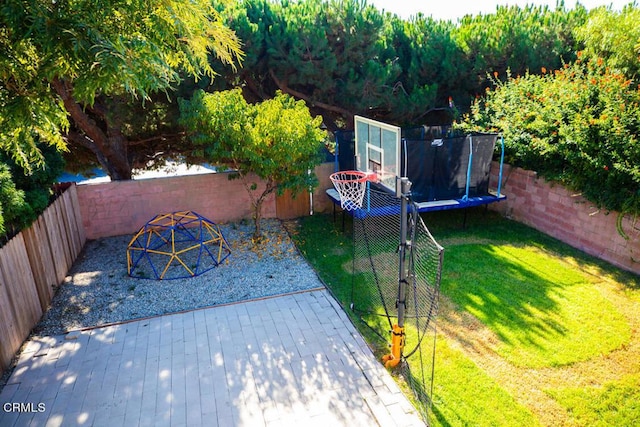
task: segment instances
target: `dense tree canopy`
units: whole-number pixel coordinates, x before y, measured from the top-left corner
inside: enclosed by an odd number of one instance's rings
[[[640,76],[640,8],[629,5],[619,12],[611,11],[603,7],[593,10],[585,24],[576,28],[577,38],[583,42],[585,47],[584,53],[591,58],[596,60],[600,58],[606,59],[608,65],[631,78],[636,78]]]
[[[9,152],[26,168],[42,159],[36,145],[41,141],[54,145],[61,149],[76,145],[90,150],[113,179],[129,179],[131,175],[129,142],[119,109],[124,98],[146,99],[156,92],[169,90],[180,81],[180,71],[195,76],[213,76],[209,53],[225,63],[235,64],[240,56],[240,45],[234,33],[224,26],[208,0],[106,0],[97,5],[93,0],[72,0],[59,2],[44,0],[6,0],[0,7],[0,147]]]
[[[408,20],[378,11],[364,0],[238,0],[104,0],[97,8],[94,0],[4,0],[0,5],[0,149],[25,169],[26,177],[43,163],[42,147],[46,145],[67,151],[68,169],[99,165],[114,179],[130,179],[132,167],[150,167],[172,156],[198,162],[199,149],[178,124],[178,98],[190,99],[198,88],[213,91],[240,87],[245,100],[253,104],[275,97],[278,90],[305,101],[312,115],[320,115],[329,130],[351,127],[354,113],[404,126],[450,123],[458,112],[468,112],[473,100],[483,96],[493,80],[497,85],[519,76],[541,76],[575,62],[578,51],[583,51],[583,60],[602,63],[635,84],[639,67],[640,44],[638,7],[632,4],[619,13],[603,7],[590,12],[580,5],[568,10],[561,1],[557,7],[500,7],[492,14],[466,17],[458,22],[438,21],[420,14]],[[240,45],[244,54],[240,68]]]
[[[272,2],[267,0],[246,0],[222,11],[223,16],[244,42],[247,59],[244,68],[238,71],[222,70],[226,87],[242,85],[246,99],[259,100],[271,97],[277,89],[307,101],[313,112],[322,115],[330,130],[352,126],[352,115],[358,114],[402,125],[422,124],[430,120],[429,112],[448,107],[450,98],[461,110],[466,110],[474,97],[482,93],[487,85],[486,75],[496,72],[504,78],[507,68],[515,73],[534,72],[539,73],[542,67],[554,68],[574,58],[577,45],[572,30],[585,22],[587,14],[583,7],[568,11],[561,6],[553,10],[546,7],[501,7],[493,14],[466,18],[457,24],[419,15],[406,22],[390,14],[384,14],[361,0],[313,0]]]
[[[24,227],[29,225],[48,205],[53,194],[52,185],[64,170],[64,163],[60,154],[55,147],[44,144],[39,144],[38,148],[47,167],[35,168],[30,174],[26,175],[22,167],[13,159],[5,153],[0,150],[0,244],[7,238],[11,238]]]
[[[542,69],[557,69],[564,63],[574,61],[576,51],[580,48],[572,31],[585,22],[587,15],[586,9],[578,4],[576,8],[568,11],[561,6],[554,10],[540,6],[527,6],[523,8],[502,6],[498,7],[494,15],[465,16],[453,32],[456,44],[463,52],[463,68],[458,84],[465,87],[469,95],[475,95],[488,86],[488,75],[496,75],[505,79],[508,70],[512,75],[522,75],[526,73],[540,74]]]

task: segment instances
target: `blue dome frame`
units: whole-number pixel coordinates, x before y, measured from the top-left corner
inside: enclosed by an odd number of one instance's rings
[[[230,247],[217,224],[193,211],[181,211],[157,215],[140,228],[130,241],[127,250],[128,275],[132,277],[161,280],[167,280],[194,277],[202,274],[220,265],[231,253]]]

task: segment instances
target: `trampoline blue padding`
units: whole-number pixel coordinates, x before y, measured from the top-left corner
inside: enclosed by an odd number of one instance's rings
[[[501,201],[506,199],[506,195],[502,195],[490,194],[485,195],[465,198],[446,200],[440,200],[418,203],[417,204],[419,212],[425,212],[446,210],[453,209],[461,209],[485,205]]]
[[[444,200],[439,200],[417,203],[415,205],[421,213],[454,209],[461,209],[480,206],[504,200],[506,199],[506,195],[502,194],[499,195],[490,193],[486,195],[463,198]],[[397,215],[401,212],[399,205],[366,207],[366,199],[364,206],[360,209],[345,212],[354,217],[360,219],[370,216],[376,216]],[[340,205],[340,197],[338,193],[334,188],[326,189],[326,193],[334,205]]]

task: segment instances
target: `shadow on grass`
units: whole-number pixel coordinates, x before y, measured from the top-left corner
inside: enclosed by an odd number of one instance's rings
[[[632,290],[637,289],[640,278],[587,255],[533,229],[481,208],[467,211],[466,227],[463,228],[464,213],[458,211],[438,212],[422,215],[434,236],[445,248],[442,291],[460,308],[482,322],[475,325],[462,325],[457,334],[461,342],[483,351],[491,348],[521,366],[557,366],[587,359],[601,351],[605,354],[620,346],[629,332],[619,322],[619,313],[599,295],[594,284],[608,278]],[[330,216],[305,219],[305,233],[310,241],[305,250],[316,252],[316,268],[347,308],[352,301],[357,308],[384,314],[381,300],[394,301],[397,287],[397,255],[393,246],[357,257],[356,268],[358,275],[351,277],[353,225],[350,217],[346,217],[343,231],[339,217],[329,233],[327,228]],[[488,341],[478,341],[478,336],[471,337],[467,328],[480,328],[484,325],[496,335]],[[369,318],[369,324],[386,337],[388,325]],[[370,258],[375,259],[375,265],[389,265],[374,272],[368,264]],[[388,233],[376,230],[374,239],[388,240]],[[343,249],[339,257],[334,256],[337,241]],[[384,283],[382,296],[375,286],[376,282]],[[594,328],[594,334],[586,333],[585,328]],[[582,347],[579,343],[580,339],[587,342]],[[393,305],[386,308],[395,313]],[[596,334],[599,340],[589,337]],[[585,345],[593,350],[584,350]]]
[[[436,240],[445,247],[442,289],[444,295],[438,327],[441,332],[448,321],[445,316],[457,317],[451,340],[481,353],[501,347],[499,353],[510,361],[523,360],[523,365],[560,366],[578,360],[572,356],[586,350],[579,356],[582,360],[618,348],[628,335],[628,325],[620,314],[598,290],[601,282],[614,281],[633,293],[640,289],[640,277],[620,270],[531,228],[482,209],[474,209],[467,212],[466,227],[463,227],[464,212],[458,211],[434,212],[422,216]],[[330,215],[302,219],[297,244],[346,308],[353,301],[362,306],[379,300],[376,291],[370,287],[352,297],[352,252],[353,236],[351,219],[346,216],[344,230],[339,214],[334,223]],[[494,409],[483,408],[484,418],[489,419],[487,412],[504,418],[505,412],[517,406],[502,389],[494,385],[482,375],[478,366],[464,358],[457,358],[439,348],[436,377],[446,378],[435,392],[437,404],[431,407],[434,425],[449,425],[472,420],[480,412],[474,405],[477,399],[464,395],[473,383],[472,396],[483,396],[482,405],[489,405]],[[532,425],[533,416],[529,412],[525,422],[519,425]],[[378,319],[378,328],[384,328],[383,322]],[[356,282],[370,279],[355,277]],[[385,256],[375,251],[374,257]]]
[[[554,335],[566,333],[566,329],[551,313],[558,311],[562,287],[580,283],[579,277],[572,282],[553,281],[545,279],[546,274],[531,266],[526,267],[521,263],[506,258],[496,247],[481,245],[463,245],[450,248],[447,252],[445,276],[442,286],[444,292],[459,306],[477,317],[485,324],[495,331],[504,342],[511,343],[512,336],[503,332],[506,325],[512,330],[516,329],[530,344],[536,345],[542,340]]]
[[[531,367],[560,366],[586,360],[600,354],[607,354],[625,343],[630,335],[629,325],[619,311],[598,290],[598,282],[555,255],[530,245],[482,244],[463,244],[450,247],[447,254],[442,290],[458,307],[476,318],[496,335],[500,341],[493,349],[516,365]],[[478,341],[478,335],[465,333],[468,326],[462,325],[455,338],[480,351],[480,345],[490,341]]]
[[[627,289],[640,291],[640,276],[615,267],[609,263],[587,254],[564,243],[552,237],[521,223],[507,219],[495,212],[487,210],[485,207],[469,208],[466,213],[462,210],[435,212],[422,215],[425,222],[436,239],[447,248],[451,245],[447,243],[452,240],[457,243],[461,242],[486,241],[493,243],[525,244],[537,247],[556,254],[561,257],[573,259],[576,267],[588,274],[598,277],[606,277],[624,285]],[[466,215],[466,226],[462,226]]]

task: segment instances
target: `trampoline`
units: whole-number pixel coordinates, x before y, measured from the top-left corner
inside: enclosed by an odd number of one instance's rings
[[[427,140],[402,138],[401,147],[402,175],[408,177],[412,184],[411,191],[411,198],[419,212],[427,212],[457,209],[463,209],[491,204],[507,198],[501,191],[502,174],[504,154],[504,139],[496,134],[472,134],[458,137],[438,138]],[[351,170],[356,165],[353,132],[338,132],[336,136],[336,170]],[[367,203],[367,195],[361,209],[346,211],[355,218],[362,218],[368,215],[395,215],[395,206],[372,206]],[[500,142],[499,180],[495,191],[489,189],[490,171],[495,145]],[[325,192],[334,205],[334,219],[336,211],[336,205],[340,206],[340,197],[335,189],[331,188]],[[370,183],[372,189],[381,190],[377,184]]]

